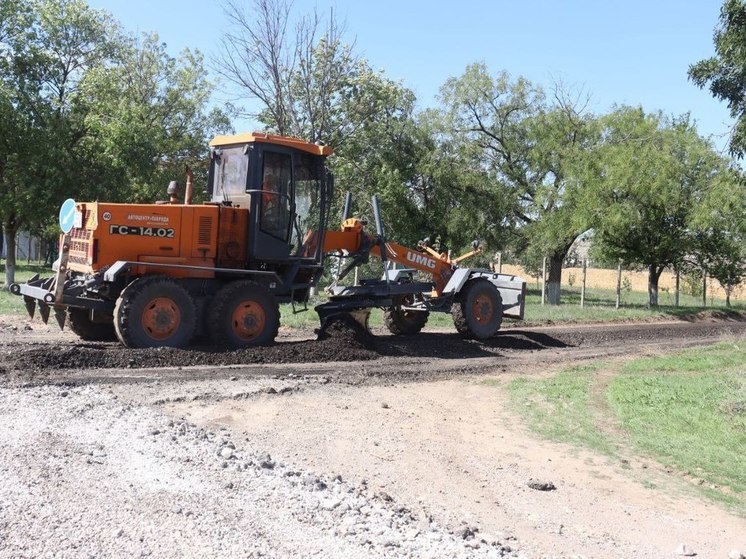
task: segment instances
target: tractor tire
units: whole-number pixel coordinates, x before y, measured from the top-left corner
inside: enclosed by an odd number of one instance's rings
[[[398,307],[392,307],[384,311],[384,322],[389,331],[395,335],[411,335],[419,333],[426,324],[429,316],[429,311],[420,311],[397,308]],[[404,299],[396,302],[399,304],[405,304],[410,301]]]
[[[145,276],[136,279],[123,290],[116,304],[114,314],[114,325],[117,336],[122,344],[129,348],[170,347],[185,347],[189,345],[196,333],[197,321],[197,314],[194,300],[184,287],[176,280],[163,276]]]
[[[69,329],[81,339],[85,341],[106,342],[117,340],[117,336],[113,322],[104,323],[102,322],[92,322],[90,315],[91,311],[87,309],[72,307],[67,307],[67,322]]]
[[[451,310],[454,324],[458,332],[464,337],[478,339],[486,339],[493,336],[500,328],[502,321],[502,299],[498,289],[489,281],[482,279],[476,279],[467,282],[454,303]]]
[[[208,314],[208,328],[215,344],[232,348],[252,347],[271,344],[277,336],[280,320],[279,306],[275,298],[266,288],[255,282],[246,280],[229,283],[218,292],[210,303]]]

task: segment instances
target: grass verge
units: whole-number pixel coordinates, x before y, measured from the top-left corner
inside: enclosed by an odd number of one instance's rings
[[[622,368],[622,373],[613,379],[609,386],[608,397],[610,406],[635,445],[656,457],[661,463],[701,480],[705,490],[720,488],[717,492],[725,497],[743,495],[746,491],[746,343],[734,344],[721,344],[702,350],[693,350],[662,358],[636,360]]]
[[[553,377],[545,379],[518,378],[508,385],[511,399],[532,430],[549,439],[585,446],[606,454],[615,454],[615,445],[596,426],[601,418],[591,402],[591,391],[594,374],[605,365],[599,362],[591,364],[566,368]]]
[[[629,452],[649,456],[698,484],[697,489],[709,497],[732,507],[741,515],[746,515],[746,345],[742,342],[716,345],[708,348],[685,351],[665,357],[634,360],[618,368],[611,377],[597,374],[603,367],[606,374],[610,370],[601,363],[563,370],[549,379],[517,379],[509,385],[510,399],[531,428],[544,437],[593,449],[607,455],[623,458],[620,454]],[[615,429],[605,428],[612,421]]]
[[[26,316],[26,312],[22,298],[11,294],[7,289],[5,283],[5,268],[4,264],[0,264],[0,315],[15,315]],[[37,264],[21,264],[16,267],[15,282],[24,282],[37,273],[41,276],[50,276],[54,273],[51,269]]]

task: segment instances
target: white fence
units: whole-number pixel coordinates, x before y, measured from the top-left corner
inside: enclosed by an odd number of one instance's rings
[[[45,243],[38,237],[34,236],[27,232],[19,232],[16,236],[16,259],[18,262],[29,261],[37,261],[42,260],[46,257],[45,248]],[[3,239],[2,258],[7,258],[7,239]]]

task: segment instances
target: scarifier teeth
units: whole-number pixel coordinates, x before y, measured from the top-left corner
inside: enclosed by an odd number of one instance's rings
[[[32,298],[28,297],[24,297],[24,304],[28,314],[32,320],[35,314],[36,305],[36,301]]]
[[[50,307],[45,303],[40,301],[38,303],[39,312],[43,322],[46,324],[48,323],[50,311]]]
[[[55,308],[54,310],[55,318],[61,330],[64,330],[65,323],[66,321],[66,314],[64,310],[59,309]]]

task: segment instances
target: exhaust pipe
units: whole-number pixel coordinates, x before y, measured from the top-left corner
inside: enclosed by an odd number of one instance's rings
[[[192,203],[193,191],[193,173],[190,167],[188,165],[186,168],[187,179],[186,177],[185,197],[184,202],[185,205],[189,205]]]

